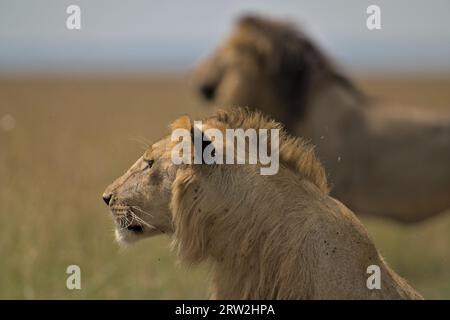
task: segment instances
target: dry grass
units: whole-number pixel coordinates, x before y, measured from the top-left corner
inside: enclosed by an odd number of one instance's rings
[[[207,298],[207,275],[204,268],[196,267],[189,270],[175,264],[174,255],[168,249],[170,240],[166,237],[149,239],[127,250],[120,250],[113,241],[112,222],[101,199],[102,190],[142,153],[144,145],[158,138],[167,131],[167,124],[180,114],[200,115],[205,112],[188,88],[184,79],[159,76],[154,78],[103,80],[99,79],[69,80],[56,79],[0,80],[0,118],[9,113],[17,121],[12,131],[0,130],[0,298],[192,298]],[[364,220],[380,249],[395,270],[407,278],[428,298],[450,298],[450,213],[419,225],[401,226],[386,221]],[[372,93],[407,102],[416,102],[438,108],[450,106],[450,79],[426,80],[366,80],[362,82]],[[82,269],[82,290],[66,290],[66,266],[77,263]]]

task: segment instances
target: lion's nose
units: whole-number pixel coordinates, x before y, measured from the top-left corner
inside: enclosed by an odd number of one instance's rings
[[[102,196],[103,199],[106,204],[109,205],[110,202],[112,197],[112,194],[108,193],[104,193]]]
[[[210,84],[205,84],[200,87],[200,92],[203,97],[207,100],[213,100],[216,92],[216,86],[213,84],[208,83]]]

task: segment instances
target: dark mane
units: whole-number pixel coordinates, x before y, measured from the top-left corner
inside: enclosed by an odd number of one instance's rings
[[[324,80],[329,80],[334,81],[339,84],[351,94],[356,99],[362,99],[364,95],[349,78],[342,73],[334,64],[319,48],[315,43],[293,24],[289,22],[275,20],[257,15],[243,15],[238,21],[239,28],[247,28],[268,39],[272,45],[272,49],[269,54],[270,58],[267,62],[267,67],[274,79],[273,83],[277,86],[277,90],[280,94],[280,98],[285,100],[285,105],[289,110],[289,114],[300,118],[305,110],[301,106],[307,105],[308,94],[313,86]]]

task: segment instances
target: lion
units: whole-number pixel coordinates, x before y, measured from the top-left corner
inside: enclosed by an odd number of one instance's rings
[[[316,153],[326,169],[332,189],[331,194],[357,213],[385,217],[406,223],[418,222],[433,216],[450,207],[450,114],[436,114],[426,109],[403,108],[370,98],[334,65],[310,39],[292,24],[257,16],[243,16],[238,22],[235,31],[221,44],[213,55],[200,63],[193,73],[193,83],[206,100],[219,107],[247,106],[259,110],[281,122],[291,134],[305,138],[316,146]]]
[[[130,243],[159,234],[167,234],[173,238],[173,246],[180,261],[189,264],[206,262],[211,266],[212,281],[211,298],[216,299],[418,299],[422,298],[407,282],[390,269],[378,252],[364,227],[349,209],[329,195],[325,171],[315,155],[311,146],[299,138],[294,138],[281,129],[281,125],[260,114],[242,108],[219,112],[203,121],[203,129],[216,128],[223,132],[229,128],[279,129],[279,172],[274,175],[260,175],[260,164],[174,164],[171,157],[175,143],[169,135],[151,146],[124,175],[107,187],[102,197],[111,211],[116,227],[116,238],[119,242]],[[367,284],[369,266],[380,267],[380,288],[369,290]],[[171,126],[172,130],[183,129],[190,132],[193,128],[191,120],[186,116],[178,119]],[[198,146],[188,138],[188,143],[195,152],[204,151],[207,146],[217,147],[212,140]]]

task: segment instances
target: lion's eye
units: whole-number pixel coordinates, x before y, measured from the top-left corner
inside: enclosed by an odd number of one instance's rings
[[[146,164],[146,169],[149,168],[151,168],[154,162],[154,160],[144,160],[144,161]]]

